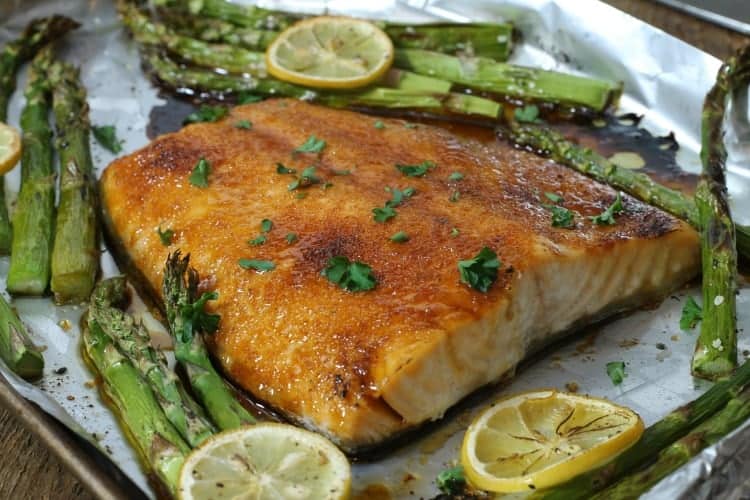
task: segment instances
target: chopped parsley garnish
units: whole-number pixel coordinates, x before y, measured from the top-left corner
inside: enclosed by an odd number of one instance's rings
[[[200,159],[192,171],[189,177],[189,182],[193,185],[200,188],[204,188],[208,187],[208,177],[211,172],[211,166],[209,162],[204,158],[200,158]]]
[[[703,319],[703,312],[701,306],[691,297],[688,298],[683,307],[679,324],[682,330],[690,330],[696,327],[697,323]]]
[[[253,123],[248,120],[240,120],[236,122],[235,121],[234,127],[240,129],[250,130],[252,128],[252,124]]]
[[[546,198],[553,202],[554,203],[561,203],[563,200],[562,196],[559,195],[555,193],[549,192],[545,192],[544,194]]]
[[[171,245],[173,240],[174,232],[172,229],[167,229],[162,231],[161,227],[157,227],[157,232],[162,244],[167,247]]]
[[[298,237],[296,233],[290,232],[285,236],[285,238],[288,244],[292,244],[298,241]]]
[[[319,178],[315,175],[316,171],[316,167],[310,166],[304,169],[301,174],[300,177],[288,185],[288,190],[291,191],[299,188],[303,188],[313,184],[316,184],[321,182]]]
[[[614,385],[620,385],[624,379],[627,375],[625,372],[625,363],[621,361],[617,361],[613,362],[606,363],[606,371],[609,377]]]
[[[400,205],[406,198],[410,198],[416,191],[413,187],[408,187],[403,190],[399,190],[398,188],[391,188],[387,187],[386,191],[392,193],[392,199],[386,202],[386,206],[391,207],[396,207]]]
[[[573,228],[575,224],[574,223],[574,216],[573,212],[566,208],[554,205],[545,205],[545,208],[548,208],[552,213],[552,227],[569,228]]]
[[[239,266],[245,269],[253,269],[260,272],[265,272],[273,270],[276,266],[272,261],[241,258],[238,262]]]
[[[267,240],[267,237],[263,234],[262,234],[248,241],[248,244],[252,246],[259,246],[265,244]]]
[[[460,197],[460,192],[456,190],[457,191],[453,191],[448,201],[455,202],[459,201]]]
[[[454,238],[459,236],[460,235],[460,231],[456,228],[454,227],[451,229],[450,236]]]
[[[385,128],[385,124],[381,121],[380,122],[379,120],[374,123],[374,127],[377,129],[381,129]]]
[[[497,278],[499,268],[502,264],[493,250],[487,247],[483,247],[477,255],[471,259],[459,261],[458,266],[461,282],[465,283],[477,290],[486,293]]]
[[[261,223],[261,232],[266,233],[270,232],[273,227],[273,222],[269,219],[263,219]]]
[[[424,161],[417,165],[406,165],[396,164],[395,167],[404,175],[410,177],[421,177],[425,175],[429,170],[435,168],[435,164],[431,161]]]
[[[307,194],[308,193],[302,192],[298,192],[295,196],[295,198],[300,200],[306,198]]]
[[[330,259],[321,273],[324,276],[331,282],[348,291],[354,292],[367,291],[373,289],[376,285],[376,280],[372,273],[372,269],[367,264],[357,261],[351,261],[345,256],[335,256]]]
[[[457,466],[441,471],[438,475],[436,481],[438,487],[440,491],[448,495],[461,495],[464,491],[467,485],[463,468],[462,466]]]
[[[397,215],[397,212],[390,206],[387,203],[385,207],[377,207],[372,209],[373,215],[373,219],[377,222],[384,223],[393,218]]]
[[[459,181],[463,179],[464,179],[464,174],[463,174],[460,172],[453,172],[449,177],[449,181]]]
[[[530,123],[538,121],[539,114],[539,110],[537,106],[533,105],[527,105],[522,108],[516,108],[514,112],[514,116],[517,121]]]
[[[403,231],[399,231],[391,236],[389,239],[393,242],[399,243],[403,243],[409,241],[410,237],[407,233]]]
[[[239,92],[237,99],[237,103],[240,105],[249,104],[262,101],[265,97],[245,92]]]
[[[286,166],[280,163],[277,163],[276,168],[276,172],[283,175],[288,174],[294,174],[297,172],[296,169],[286,167]]]
[[[215,122],[226,116],[229,112],[228,107],[220,106],[201,105],[198,110],[190,114],[184,119],[183,124],[197,123],[202,122]]]
[[[598,215],[589,217],[594,224],[601,225],[614,225],[616,221],[614,216],[622,212],[624,208],[622,201],[621,193],[619,191],[615,200],[605,211]]]
[[[295,153],[319,153],[324,149],[326,145],[325,141],[317,138],[312,134],[303,144],[294,150]]]
[[[333,175],[342,176],[347,176],[351,174],[351,171],[348,169],[336,170],[338,169],[332,169],[331,172]]]
[[[91,129],[95,138],[99,144],[113,153],[117,154],[122,151],[122,141],[117,139],[115,126],[111,125],[107,125],[103,126],[92,126]]]

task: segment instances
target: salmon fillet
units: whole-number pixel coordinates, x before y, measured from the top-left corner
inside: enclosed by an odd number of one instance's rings
[[[167,254],[178,249],[192,256],[191,262],[220,298],[209,307],[222,316],[219,330],[207,340],[224,373],[248,393],[297,422],[329,436],[345,450],[354,451],[377,445],[423,422],[440,418],[448,408],[477,388],[505,377],[532,351],[572,327],[660,299],[696,275],[700,263],[697,232],[672,216],[624,195],[624,210],[611,226],[594,225],[587,217],[602,213],[616,198],[615,191],[552,162],[498,142],[479,142],[427,124],[408,128],[405,122],[316,106],[295,100],[272,100],[234,108],[228,117],[217,123],[190,125],[112,163],[103,174],[100,186],[106,221],[112,238],[157,294]],[[371,292],[349,293],[320,275],[330,258],[343,256],[369,264],[378,283]],[[485,246],[496,252],[502,264],[496,281],[486,294],[461,283],[457,261],[472,258]],[[574,229],[552,227],[546,192],[562,195],[565,206],[577,213]],[[372,210],[391,198],[385,187],[416,190],[395,209],[398,215],[384,223],[374,222]],[[299,172],[313,164],[321,183],[293,190],[287,187],[296,177],[277,173],[278,162]],[[202,157],[212,165],[206,189],[191,185],[188,176]],[[240,258],[273,260],[276,269],[264,273],[237,266]],[[426,160],[435,164],[423,177],[406,177],[395,165],[418,165]],[[321,153],[292,153],[312,135],[327,142]],[[264,218],[274,222],[264,244],[252,246]],[[172,244],[164,246],[156,229],[173,229]],[[403,244],[388,240],[397,231],[406,231],[411,238]],[[236,127],[239,120],[251,121],[252,129]],[[462,180],[449,180],[454,171],[463,174]],[[297,241],[287,242],[289,232],[297,235]]]

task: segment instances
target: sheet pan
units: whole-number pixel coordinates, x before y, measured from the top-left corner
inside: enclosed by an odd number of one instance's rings
[[[685,170],[699,171],[699,117],[703,97],[712,83],[720,62],[713,57],[596,0],[484,0],[469,2],[445,0],[327,1],[258,1],[262,6],[315,13],[323,11],[412,22],[436,20],[512,20],[524,32],[524,41],[513,57],[513,62],[586,73],[625,82],[625,92],[620,111],[644,114],[643,125],[657,135],[673,131],[680,145],[678,161]],[[412,444],[377,462],[354,465],[355,496],[387,491],[394,498],[429,497],[437,493],[433,477],[447,465],[454,464],[463,432],[475,413],[502,394],[544,387],[566,388],[566,384],[577,384],[580,392],[605,397],[634,408],[649,425],[675,407],[698,396],[708,385],[690,378],[689,365],[696,334],[679,331],[678,318],[687,293],[699,298],[699,289],[695,288],[674,295],[657,308],[589,329],[524,366],[512,383],[497,389],[454,412]],[[25,422],[39,422],[38,407],[104,453],[132,482],[113,480],[105,487],[83,474],[80,478],[100,495],[133,493],[136,487],[153,497],[145,476],[114,418],[101,402],[79,353],[79,322],[81,306],[54,307],[49,299],[16,299],[14,303],[38,344],[46,346],[45,378],[35,385],[23,382],[0,365],[0,371],[14,391],[0,391],[0,399],[18,405],[24,399],[37,405],[21,405],[18,413]],[[0,44],[15,36],[31,18],[52,13],[64,13],[84,23],[61,47],[61,56],[81,66],[94,124],[115,124],[128,152],[148,143],[145,132],[151,108],[164,102],[142,73],[136,49],[117,23],[113,5],[107,0],[4,0],[0,5]],[[743,428],[653,489],[649,498],[708,498],[718,493],[742,492],[741,480],[750,468],[750,427]],[[739,222],[750,223],[750,167],[743,161],[740,141],[748,139],[740,127],[728,136],[734,157],[730,165],[729,182],[734,212]],[[625,361],[629,375],[621,386],[614,387],[604,371],[607,361]],[[740,329],[750,327],[750,290],[744,288],[738,299]],[[100,172],[114,157],[94,143],[94,161]],[[79,476],[90,462],[91,450],[75,445]],[[19,91],[10,104],[10,122],[16,126],[23,101]],[[105,277],[119,272],[105,247],[101,250]],[[19,169],[8,176],[8,194],[11,204],[18,187]],[[4,289],[8,260],[0,258],[0,289]],[[61,438],[53,433],[42,436],[55,449],[61,447]],[[750,347],[746,334],[740,333],[740,352]],[[136,312],[148,318],[144,308],[136,307]],[[746,115],[746,109],[739,108],[738,116]],[[95,477],[109,473],[92,471]],[[23,89],[25,74],[18,83]]]

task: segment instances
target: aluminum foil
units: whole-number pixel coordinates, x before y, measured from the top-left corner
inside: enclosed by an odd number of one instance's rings
[[[643,125],[657,135],[673,131],[680,145],[678,161],[685,170],[700,171],[698,155],[701,104],[720,64],[717,59],[596,0],[478,0],[470,2],[443,0],[328,1],[258,1],[261,6],[314,13],[328,12],[412,22],[437,20],[466,21],[514,21],[524,34],[524,43],[516,49],[512,61],[552,69],[586,73],[625,82],[621,111],[644,114]],[[679,331],[678,319],[686,295],[700,296],[698,288],[675,294],[654,310],[637,312],[625,318],[585,331],[559,348],[526,364],[511,383],[448,414],[442,423],[411,444],[374,463],[354,465],[354,493],[362,498],[387,493],[394,498],[430,497],[438,493],[433,480],[439,471],[456,462],[463,433],[473,416],[502,394],[548,387],[568,389],[576,385],[579,392],[608,398],[637,410],[648,426],[676,407],[699,396],[709,385],[691,378],[689,369],[696,333]],[[15,36],[31,18],[52,13],[67,14],[84,24],[62,44],[61,56],[79,65],[88,90],[93,124],[115,124],[126,151],[132,151],[148,143],[145,132],[151,108],[164,102],[142,73],[136,48],[119,27],[112,3],[104,0],[3,0],[0,4],[0,45]],[[0,371],[20,394],[31,400],[73,430],[93,441],[144,491],[153,496],[135,456],[110,412],[102,403],[79,353],[79,307],[54,307],[49,299],[16,299],[14,303],[37,343],[46,346],[44,380],[31,385],[12,375],[0,362]],[[748,498],[750,487],[743,482],[750,471],[750,425],[744,426],[656,486],[647,498]],[[750,223],[750,166],[741,160],[749,156],[747,117],[747,98],[736,102],[728,138],[735,159],[729,164],[729,183],[735,217],[741,222]],[[626,361],[628,376],[620,386],[613,386],[604,369],[608,361]],[[740,330],[750,328],[750,289],[743,289],[738,298]],[[96,167],[100,172],[114,157],[94,143],[93,148]],[[23,100],[19,91],[11,102],[9,122],[17,126]],[[18,188],[19,169],[8,175],[8,197],[12,201]],[[105,276],[119,271],[104,247],[102,261]],[[8,261],[0,258],[0,289],[4,289]],[[747,335],[740,333],[740,351],[750,348]],[[134,311],[149,319],[141,306]],[[18,82],[23,89],[25,75]]]

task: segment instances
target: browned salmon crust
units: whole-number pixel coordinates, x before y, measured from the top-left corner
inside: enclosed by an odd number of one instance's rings
[[[179,249],[192,255],[192,263],[221,295],[211,307],[222,316],[220,329],[209,342],[226,375],[248,392],[292,418],[327,435],[348,450],[377,444],[424,421],[440,418],[444,411],[470,392],[507,374],[537,345],[576,324],[659,299],[698,273],[699,255],[697,235],[686,223],[624,195],[624,211],[613,226],[597,226],[587,218],[606,210],[617,193],[559,165],[503,144],[473,141],[433,126],[404,127],[405,123],[321,107],[294,100],[272,100],[232,109],[230,116],[217,123],[191,125],[109,165],[101,179],[101,195],[109,230],[154,289],[159,291],[166,254]],[[348,293],[320,275],[329,259],[340,254],[371,265],[378,287],[366,293]],[[503,264],[497,281],[486,295],[460,282],[457,261],[473,257],[484,245],[496,251]],[[385,223],[374,222],[372,210],[391,198],[385,187],[417,190],[397,208],[397,216]],[[575,229],[553,228],[545,192],[561,194],[565,207],[577,213]],[[322,183],[289,191],[294,176],[276,173],[277,163],[299,170],[313,164]],[[211,162],[208,188],[192,186],[187,178],[201,157]],[[238,267],[238,258],[272,260],[277,268],[266,274]],[[413,165],[432,160],[436,166],[422,177],[405,177],[394,165]],[[292,152],[312,135],[327,142],[321,154]],[[247,241],[259,235],[262,218],[274,221],[265,245],[251,246]],[[156,231],[158,227],[175,230],[173,244],[164,247]],[[396,231],[407,231],[411,239],[402,245],[388,240]],[[239,119],[252,121],[252,130],[235,127]],[[449,180],[452,172],[461,172],[463,180]],[[299,240],[290,244],[285,236],[294,232]],[[351,175],[336,175],[347,168]]]

